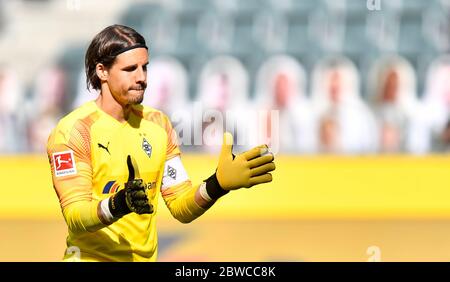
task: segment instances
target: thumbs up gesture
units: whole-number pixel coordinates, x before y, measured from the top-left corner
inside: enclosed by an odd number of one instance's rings
[[[273,154],[269,152],[267,145],[260,145],[250,150],[237,155],[233,158],[232,150],[233,142],[233,137],[229,132],[225,132],[224,135],[222,148],[219,159],[218,167],[216,173],[217,180],[222,189],[227,190],[235,190],[243,187],[248,188],[258,184],[270,182],[272,181],[272,175],[268,172],[275,170],[274,158]]]
[[[109,198],[108,206],[111,213],[115,218],[120,218],[129,213],[134,212],[138,214],[149,214],[153,213],[153,206],[148,200],[146,193],[145,185],[142,179],[137,179],[134,177],[139,177],[139,172],[134,160],[129,154],[127,158],[127,163],[129,174],[128,180],[125,184],[125,188],[121,190]]]
[[[142,179],[137,179],[134,177],[140,177],[139,172],[135,163],[134,159],[128,154],[127,160],[127,164],[129,172],[129,176],[128,180],[125,184],[125,188],[126,202],[128,207],[130,211],[140,214],[148,214],[153,212],[153,206],[149,202],[146,193],[145,185]]]

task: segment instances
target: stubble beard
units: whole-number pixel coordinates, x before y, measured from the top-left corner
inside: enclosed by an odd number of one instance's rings
[[[141,95],[134,97],[130,98],[129,103],[129,104],[134,105],[138,105],[142,103],[144,98],[144,94],[141,94]]]

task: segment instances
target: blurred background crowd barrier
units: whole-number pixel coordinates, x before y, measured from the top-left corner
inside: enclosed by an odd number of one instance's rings
[[[169,116],[182,143],[183,162],[193,182],[204,180],[216,166],[218,145],[223,128],[235,132],[236,151],[267,141],[279,155],[273,182],[259,188],[231,193],[195,222],[185,226],[172,218],[162,202],[158,205],[159,260],[166,261],[450,261],[450,192],[448,183],[450,136],[450,0],[173,0],[0,0],[0,170],[2,193],[0,200],[0,261],[59,261],[64,253],[67,230],[52,183],[45,148],[50,131],[62,117],[81,104],[95,99],[98,93],[85,89],[84,54],[93,36],[107,26],[116,23],[132,26],[146,38],[150,54],[147,89],[144,104],[162,110]],[[208,146],[204,133],[219,132]]]
[[[447,156],[432,156],[422,157],[400,156],[369,157],[313,156],[281,156],[277,157],[277,166],[273,182],[254,189],[233,192],[222,198],[200,218],[189,224],[182,224],[173,218],[160,196],[158,208],[159,261],[380,261],[450,261],[450,213],[448,179],[450,164]],[[62,216],[56,194],[53,190],[46,156],[5,156],[0,159],[0,169],[2,177],[2,196],[0,200],[0,261],[57,261],[62,258],[66,245],[67,227]],[[218,156],[200,154],[183,154],[183,162],[191,179],[197,183],[215,169]]]
[[[207,127],[233,131],[237,140],[243,136],[243,148],[262,142],[277,143],[277,151],[284,153],[305,154],[330,153],[334,154],[441,153],[448,151],[450,142],[450,79],[450,57],[447,53],[450,47],[450,1],[394,0],[389,1],[365,0],[263,0],[113,1],[61,0],[2,0],[0,6],[0,149],[1,154],[44,152],[48,135],[60,118],[82,103],[95,99],[98,93],[86,89],[84,69],[84,54],[91,38],[108,24],[117,23],[128,25],[142,33],[148,42],[150,54],[147,89],[144,104],[164,111],[173,122],[184,151],[207,152],[216,148],[193,142],[195,124],[199,124],[203,134]],[[223,121],[211,118],[207,112],[213,110],[224,115]]]

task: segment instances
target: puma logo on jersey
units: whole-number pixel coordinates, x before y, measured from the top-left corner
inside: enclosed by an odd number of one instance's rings
[[[110,154],[111,155],[108,148],[110,143],[109,141],[106,147],[100,143],[98,143],[98,147],[107,151],[109,155]]]
[[[152,147],[148,141],[144,138],[143,137],[142,147],[144,151],[148,156],[150,159],[152,152]]]

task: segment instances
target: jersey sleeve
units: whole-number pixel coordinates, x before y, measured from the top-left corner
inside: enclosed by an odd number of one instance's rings
[[[167,145],[166,157],[161,188],[161,193],[166,205],[174,217],[182,223],[189,223],[203,214],[206,210],[199,206],[195,200],[195,194],[199,185],[193,185],[181,161],[181,153],[178,144],[177,134],[172,125],[168,117],[164,114],[164,123],[168,138]]]
[[[177,133],[173,128],[169,118],[161,112],[157,111],[151,111],[146,116],[147,119],[160,125],[165,131],[167,135],[167,145],[165,162],[163,165],[163,171],[161,187],[161,193],[166,205],[173,216],[173,217],[183,223],[189,223],[204,213],[206,210],[199,206],[195,200],[195,194],[199,185],[193,186],[181,162],[181,153],[178,144]]]
[[[72,232],[85,231],[94,231],[104,226],[101,221],[98,212],[98,201],[94,201],[92,197],[92,171],[90,145],[89,125],[81,121],[68,129],[57,127],[50,136],[47,145],[47,154],[49,159],[51,170],[53,185],[59,200],[62,211],[69,228]]]
[[[164,169],[161,188],[161,193],[166,205],[173,216],[182,223],[189,223],[204,213],[206,210],[198,205],[195,199],[195,195],[200,185],[193,185],[188,176],[181,161],[179,154],[167,160],[164,165]]]
[[[164,127],[167,133],[167,138],[168,138],[167,142],[166,159],[167,160],[168,160],[181,154],[178,144],[178,139],[176,131],[174,130],[170,120],[165,114],[163,118]]]

